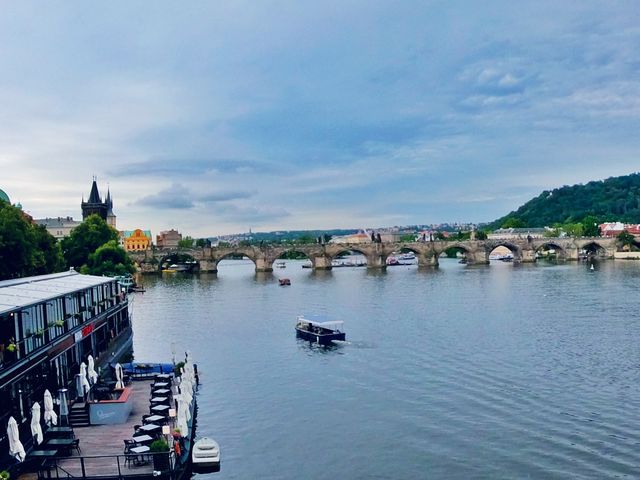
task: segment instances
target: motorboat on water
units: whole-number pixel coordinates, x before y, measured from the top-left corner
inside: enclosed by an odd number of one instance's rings
[[[218,467],[220,464],[220,449],[218,443],[214,440],[208,437],[204,437],[199,439],[194,443],[192,451],[192,463],[194,467]]]
[[[277,261],[275,265],[277,269],[278,268],[286,268],[286,265],[284,261]]]
[[[279,285],[282,286],[287,286],[291,285],[291,282],[289,278],[281,278],[283,279],[279,279]]]
[[[407,253],[403,253],[398,256],[398,260],[401,261],[414,261],[416,258],[416,256],[414,252],[409,252]]]
[[[129,274],[121,276],[115,277],[120,287],[127,292],[131,292],[134,288],[136,285],[132,275],[130,274]]]
[[[296,336],[305,340],[316,343],[320,345],[328,345],[335,341],[346,341],[346,335],[342,330],[344,321],[333,321],[329,320],[325,317],[316,315],[312,316],[307,316],[301,315],[297,317],[296,330]]]

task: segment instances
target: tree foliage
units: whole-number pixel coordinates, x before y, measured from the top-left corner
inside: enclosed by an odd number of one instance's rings
[[[51,273],[62,270],[64,266],[64,261],[61,254],[60,246],[54,237],[49,234],[44,227],[35,225],[25,216],[21,210],[3,201],[0,201],[0,279],[14,278]]]
[[[178,241],[178,247],[181,248],[192,248],[194,245],[194,240],[193,238],[189,236],[185,236],[185,237]]]
[[[81,268],[81,273],[103,276],[103,275],[110,276],[122,275],[135,272],[135,268],[132,261],[123,248],[121,248],[115,240],[112,240],[97,248],[89,257],[87,264]]]
[[[585,228],[584,235],[589,236],[595,232],[591,227],[596,223],[601,223],[605,221],[619,221],[627,223],[640,223],[640,172],[629,175],[609,178],[603,181],[593,181],[583,185],[564,186],[550,191],[545,191],[506,216],[494,221],[490,228],[504,226],[506,222],[511,222],[508,226],[514,226],[515,219],[520,221],[517,226],[530,227],[542,227],[556,224],[575,223],[582,223]]]
[[[73,267],[78,270],[83,266],[88,264],[90,255],[96,251],[101,246],[111,241],[117,242],[118,238],[118,232],[107,224],[99,215],[91,215],[81,224],[72,230],[71,234],[62,240],[62,251],[68,266]]]

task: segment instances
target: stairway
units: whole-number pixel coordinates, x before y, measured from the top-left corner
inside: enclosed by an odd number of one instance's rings
[[[90,420],[88,408],[87,404],[83,402],[75,402],[71,407],[69,413],[69,422],[72,427],[83,427],[90,426]]]

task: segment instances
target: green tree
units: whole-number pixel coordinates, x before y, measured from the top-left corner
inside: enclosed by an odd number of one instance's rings
[[[194,240],[193,238],[189,236],[185,236],[184,238],[178,241],[178,248],[192,248],[194,244]]]
[[[599,223],[597,217],[593,216],[594,215],[590,215],[584,217],[582,221],[583,229],[583,236],[594,237],[600,236],[600,232]]]
[[[123,248],[122,249],[114,239],[97,248],[89,257],[87,264],[81,268],[82,273],[103,276],[103,275],[110,276],[122,275],[135,272],[135,268],[132,261]]]
[[[624,230],[619,234],[617,235],[617,239],[619,243],[622,247],[628,247],[628,249],[632,249],[635,245],[635,237],[626,230]]]
[[[526,223],[522,220],[519,218],[513,217],[509,217],[502,223],[501,228],[523,228],[527,227]]]
[[[485,240],[488,238],[488,234],[486,231],[482,230],[478,230],[475,235],[477,240]]]
[[[203,238],[200,238],[196,240],[195,245],[197,247],[205,247],[207,244],[207,240]]]
[[[14,278],[33,275],[52,273],[60,270],[64,267],[59,245],[55,239],[48,233],[44,227],[35,225],[25,216],[21,210],[3,201],[0,201],[0,279]]]
[[[403,243],[415,242],[415,234],[405,234],[401,236],[399,241]]]
[[[101,246],[110,241],[118,241],[118,232],[107,224],[99,215],[91,215],[81,224],[73,230],[70,235],[62,240],[62,250],[67,266],[79,269],[89,261],[89,256],[93,253]]]

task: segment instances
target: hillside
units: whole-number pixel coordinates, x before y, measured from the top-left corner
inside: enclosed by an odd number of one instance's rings
[[[621,221],[627,223],[640,223],[640,172],[624,176],[613,177],[600,181],[593,181],[583,185],[564,186],[550,191],[544,191],[538,196],[529,201],[514,211],[492,223],[490,228],[498,228],[507,222],[512,225],[520,225],[530,227],[542,227],[560,223],[580,222],[587,216],[594,216],[599,221]]]

